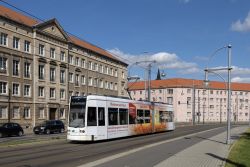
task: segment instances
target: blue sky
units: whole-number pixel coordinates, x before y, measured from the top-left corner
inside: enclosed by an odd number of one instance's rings
[[[250,82],[250,0],[137,0],[59,0],[45,0],[41,1],[27,0],[5,0],[17,7],[45,20],[52,18],[57,18],[59,22],[66,31],[76,35],[83,39],[124,58],[127,63],[131,64],[138,61],[153,60],[158,61],[153,65],[152,72],[152,79],[155,78],[158,66],[165,72],[167,78],[173,78],[180,77],[184,78],[203,79],[205,75],[203,71],[206,66],[211,67],[223,67],[227,65],[227,50],[225,49],[217,53],[212,60],[208,62],[208,57],[217,49],[228,44],[232,44],[232,64],[234,68],[232,74],[232,81],[241,82]],[[137,75],[144,78],[144,69],[134,65],[129,68],[130,75]],[[221,80],[211,75],[209,79]]]

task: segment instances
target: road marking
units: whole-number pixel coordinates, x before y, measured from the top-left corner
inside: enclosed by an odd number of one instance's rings
[[[108,162],[121,157],[126,156],[133,153],[149,148],[157,146],[163,144],[171,142],[177,140],[187,137],[188,137],[202,133],[211,131],[217,129],[221,128],[223,127],[219,127],[215,128],[199,132],[193,133],[188,135],[182,136],[175,138],[160,142],[152,144],[151,144],[134,149],[124,152],[114,155],[97,160],[96,161],[84,164],[83,164],[77,167],[92,167]]]

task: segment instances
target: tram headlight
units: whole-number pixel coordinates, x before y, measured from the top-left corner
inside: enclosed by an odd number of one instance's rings
[[[80,130],[79,132],[81,133],[85,133],[85,130]]]

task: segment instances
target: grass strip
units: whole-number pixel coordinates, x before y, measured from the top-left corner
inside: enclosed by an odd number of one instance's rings
[[[240,138],[234,145],[229,154],[228,159],[226,159],[226,163],[225,167],[250,167],[250,129],[248,129]]]

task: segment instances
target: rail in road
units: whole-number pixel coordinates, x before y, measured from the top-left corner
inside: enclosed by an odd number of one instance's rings
[[[148,135],[138,136],[106,141],[94,142],[70,143],[66,141],[62,141],[53,143],[49,143],[33,145],[26,145],[8,148],[0,148],[0,162],[1,166],[16,166],[22,167],[45,166],[66,166],[64,167],[76,166],[95,161],[99,159],[113,155],[144,146],[155,143],[175,138],[186,135],[203,131],[216,128],[218,128],[214,130],[214,135],[221,132],[226,130],[226,125],[200,125],[196,126],[177,127],[175,131],[159,133]]]

